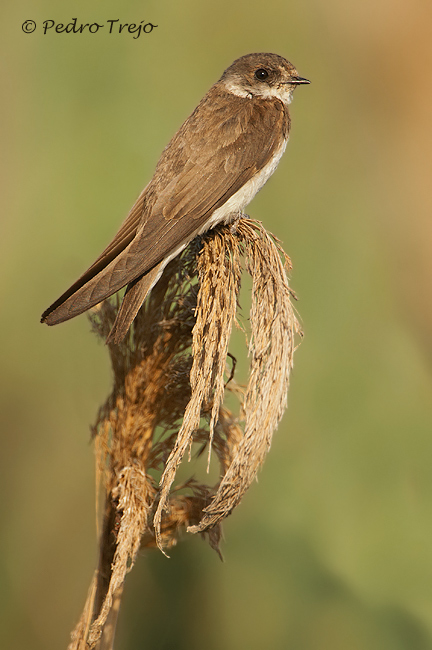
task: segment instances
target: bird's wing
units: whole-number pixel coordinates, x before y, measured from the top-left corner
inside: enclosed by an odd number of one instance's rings
[[[135,236],[144,209],[146,188],[141,193],[114,238],[102,253],[96,260],[79,279],[49,307],[42,315],[41,322],[47,322],[48,316],[75,294],[93,278],[97,275],[128,246]]]
[[[163,270],[163,262],[160,262],[149,271],[132,282],[129,283],[119,310],[112,328],[106,340],[107,344],[111,343],[118,344],[124,337],[127,333],[133,320],[137,314],[147,295]]]
[[[221,110],[216,111],[212,88],[197,108],[179,130],[163,153],[142,200],[145,204],[139,225],[130,217],[133,228],[126,221],[113,242],[83,276],[57,301],[43,315],[44,322],[55,324],[80,314],[147,272],[166,257],[179,250],[204,228],[212,213],[229,199],[271,159],[281,142],[281,137],[287,136],[289,118],[285,107],[278,101],[246,100],[227,93],[227,100]]]

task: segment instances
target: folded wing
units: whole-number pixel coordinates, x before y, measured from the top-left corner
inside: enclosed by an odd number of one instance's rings
[[[230,198],[268,162],[279,145],[281,136],[286,137],[289,125],[287,113],[281,101],[247,100],[228,94],[223,110],[214,110],[214,86],[179,130],[163,153],[150,183],[141,194],[115,238],[90,268],[56,301],[42,314],[42,322],[52,325],[69,319],[82,313],[128,284],[148,273],[165,259],[180,251],[196,234],[203,231],[213,212]]]

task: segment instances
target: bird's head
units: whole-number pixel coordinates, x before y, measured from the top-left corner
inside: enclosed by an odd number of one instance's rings
[[[291,102],[294,89],[301,84],[310,84],[308,80],[299,76],[297,71],[291,63],[279,55],[268,53],[251,53],[236,60],[224,72],[219,82],[227,91],[239,96],[247,98],[257,97],[268,98],[276,98],[287,104]]]

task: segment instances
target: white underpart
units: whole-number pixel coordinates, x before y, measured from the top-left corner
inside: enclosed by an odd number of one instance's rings
[[[294,87],[289,84],[281,84],[275,87],[268,86],[261,89],[258,94],[255,90],[254,93],[247,91],[244,87],[232,80],[232,81],[225,82],[225,89],[237,96],[250,99],[255,95],[261,97],[271,99],[278,99],[286,104],[291,104]]]
[[[264,185],[275,170],[285,150],[288,141],[288,137],[282,143],[280,147],[266,165],[248,181],[220,207],[214,211],[209,220],[196,234],[202,234],[215,225],[223,222],[227,223],[237,217],[242,211],[252,200],[256,194]]]
[[[285,150],[288,141],[288,137],[275,153],[269,162],[256,174],[248,181],[220,207],[213,212],[209,220],[198,229],[185,241],[165,257],[161,266],[160,271],[156,277],[149,290],[150,291],[160,278],[167,264],[179,254],[196,236],[204,233],[219,223],[228,223],[238,217],[246,206],[250,203],[256,194],[264,185],[275,170]]]

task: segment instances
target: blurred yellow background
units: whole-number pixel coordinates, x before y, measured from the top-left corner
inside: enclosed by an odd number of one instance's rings
[[[0,125],[2,136],[0,269],[1,317],[0,402],[2,449],[1,631],[3,648],[42,650],[64,648],[82,607],[96,558],[93,457],[88,428],[111,385],[107,353],[91,334],[85,315],[53,329],[39,324],[40,313],[100,254],[151,175],[162,149],[214,81],[235,58],[251,51],[272,51],[287,57],[312,84],[295,92],[290,143],[278,170],[247,211],[281,239],[295,266],[290,281],[298,296],[305,338],[296,356],[288,409],[258,481],[225,526],[224,565],[202,540],[189,536],[166,558],[155,551],[142,554],[127,581],[116,648],[259,650],[424,650],[432,648],[432,410],[431,387],[432,164],[431,3],[424,0],[307,0],[227,1],[70,2],[22,1],[1,7],[2,96]],[[42,20],[68,23],[75,16],[79,22],[152,22],[159,27],[135,40],[130,34],[42,34]],[[25,35],[20,25],[31,18],[38,24],[35,33]]]

